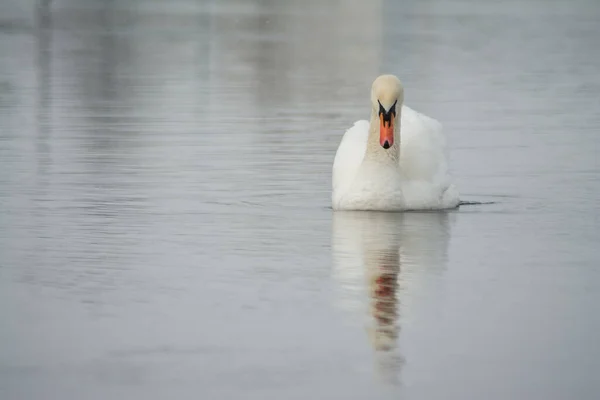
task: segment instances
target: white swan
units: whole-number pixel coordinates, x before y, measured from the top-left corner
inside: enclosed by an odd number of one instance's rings
[[[404,89],[399,79],[392,75],[380,75],[373,83],[371,93],[372,107],[370,121],[360,120],[345,132],[335,156],[332,174],[332,209],[337,210],[367,210],[390,211],[444,209],[454,208],[459,205],[459,194],[448,172],[445,150],[445,142],[440,123],[403,105],[404,97]]]

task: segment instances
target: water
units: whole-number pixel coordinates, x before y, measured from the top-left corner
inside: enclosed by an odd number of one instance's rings
[[[600,351],[598,345],[600,286],[599,126],[600,6],[595,0],[494,2],[452,1],[295,2],[269,1],[51,1],[51,7],[13,0],[0,4],[0,321],[0,398],[5,399],[326,398],[373,399],[596,399],[600,391]],[[408,105],[443,122],[448,141],[452,171],[464,200],[494,203],[466,206],[455,212],[391,214],[332,213],[330,209],[330,166],[342,132],[356,120],[368,117],[370,83],[377,74],[390,72],[402,77]]]

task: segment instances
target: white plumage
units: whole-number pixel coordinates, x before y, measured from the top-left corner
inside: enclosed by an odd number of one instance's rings
[[[399,86],[398,115],[400,122],[396,127],[394,147],[386,150],[379,145],[379,120],[374,106],[370,122],[366,120],[359,120],[344,134],[335,156],[332,173],[332,206],[334,210],[368,210],[391,211],[445,209],[458,207],[459,203],[459,194],[449,175],[446,157],[445,140],[440,122],[420,113],[402,104],[403,88]],[[377,79],[373,88],[372,103],[377,104],[377,90],[385,92],[387,86],[376,87]]]

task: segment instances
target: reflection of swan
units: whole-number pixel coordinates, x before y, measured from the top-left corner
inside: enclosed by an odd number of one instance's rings
[[[403,105],[404,90],[400,81],[394,75],[382,75],[373,82],[371,93],[371,113],[370,122],[365,120],[358,121],[344,134],[335,156],[332,172],[332,206],[334,210],[366,210],[390,211],[456,208],[459,204],[459,195],[448,174],[444,138],[440,123]]]
[[[405,213],[339,212],[333,214],[332,246],[334,275],[340,287],[340,305],[352,311],[368,309],[370,314],[369,335],[377,357],[378,369],[383,373],[397,377],[402,357],[396,354],[397,339],[400,329],[399,318],[399,308],[402,294],[416,284],[420,273],[427,272],[431,273],[444,268],[449,238],[448,213]],[[412,276],[409,280],[403,278],[407,272]]]

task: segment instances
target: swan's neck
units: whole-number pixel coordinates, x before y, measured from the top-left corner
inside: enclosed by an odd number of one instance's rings
[[[397,111],[397,115],[395,119],[394,130],[394,144],[388,149],[383,148],[380,143],[380,120],[376,111],[372,109],[370,123],[369,134],[367,142],[367,147],[365,155],[365,159],[367,159],[381,163],[387,163],[397,165],[399,160],[400,152],[400,135],[401,105]]]

